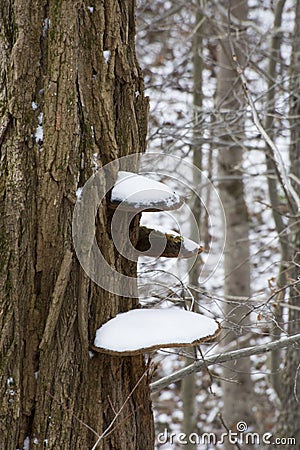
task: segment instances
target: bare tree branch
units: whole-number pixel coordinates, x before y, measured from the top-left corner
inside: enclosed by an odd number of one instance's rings
[[[243,86],[244,92],[252,114],[254,124],[273,153],[275,158],[274,163],[277,170],[277,174],[287,198],[289,204],[292,197],[297,207],[297,215],[300,211],[300,199],[292,185],[289,178],[280,152],[276,145],[267,132],[261,123],[252,97],[250,93],[244,71],[239,62],[235,51],[230,32],[231,14],[231,8],[229,2],[228,13],[228,24],[229,28],[228,35],[229,44],[233,63],[236,71],[240,77]]]
[[[151,393],[161,390],[170,384],[179,381],[186,376],[202,370],[202,368],[215,364],[219,364],[245,357],[267,353],[275,349],[284,348],[300,341],[300,333],[295,335],[281,338],[282,339],[265,344],[253,346],[214,355],[212,355],[202,360],[198,360],[191,364],[161,379],[150,384]]]

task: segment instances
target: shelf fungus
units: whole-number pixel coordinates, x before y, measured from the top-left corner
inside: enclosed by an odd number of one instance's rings
[[[137,309],[122,313],[107,322],[97,330],[95,340],[92,349],[95,351],[112,355],[127,356],[145,353],[162,348],[168,348],[192,346],[205,342],[210,341],[217,337],[220,332],[221,328],[220,324],[216,321],[203,315],[177,308],[169,309]]]
[[[177,233],[172,231],[165,231],[158,229],[154,229],[144,226],[140,226],[137,244],[135,246],[136,250],[142,252],[142,256],[178,258],[188,258],[193,257],[204,251],[204,247],[189,239],[184,237]]]
[[[130,172],[119,171],[116,183],[112,190],[111,195],[110,207],[114,209],[119,208],[125,211],[161,211],[178,209],[183,204],[184,200],[181,196],[172,191],[169,187],[162,183],[151,179],[147,177]]]

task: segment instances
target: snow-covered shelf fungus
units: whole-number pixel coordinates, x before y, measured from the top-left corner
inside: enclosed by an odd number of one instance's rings
[[[145,353],[162,348],[183,347],[195,345],[212,340],[220,333],[221,327],[219,323],[213,319],[200,314],[176,308],[166,309],[135,309],[118,315],[101,326],[96,332],[93,349],[95,351],[112,355],[127,356]]]
[[[139,175],[131,172],[119,171],[117,180],[112,190],[111,196],[110,207],[114,209],[119,208],[126,211],[161,211],[178,209],[183,204],[184,200],[181,196],[172,191],[168,186],[160,182],[151,179],[145,176]]]
[[[158,228],[156,229],[149,228],[145,226],[140,226],[139,231],[138,240],[135,249],[143,253],[143,256],[176,258],[188,258],[196,256],[204,250],[204,247],[193,241],[171,230],[172,231],[163,230]]]

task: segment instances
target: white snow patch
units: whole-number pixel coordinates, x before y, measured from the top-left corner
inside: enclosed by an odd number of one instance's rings
[[[111,51],[110,50],[107,50],[103,51],[103,54],[106,64],[108,64],[111,54]]]
[[[32,108],[34,111],[38,109],[38,105],[33,101],[32,102]]]
[[[207,423],[212,423],[219,412],[219,405],[216,405],[210,412],[208,416],[207,417]]]
[[[9,386],[13,384],[14,384],[14,378],[13,377],[9,377],[7,380],[7,385]]]
[[[98,165],[98,153],[94,153],[93,156],[93,169],[95,173],[97,171],[99,166]]]
[[[43,120],[43,113],[41,112],[38,117],[38,127],[36,128],[35,137],[37,143],[40,143],[38,142],[43,141],[43,128],[42,124]]]
[[[84,188],[80,187],[76,190],[76,196],[78,201],[80,201],[82,195],[82,191],[83,189]]]
[[[173,398],[173,393],[169,390],[165,390],[160,393],[159,399],[160,401],[164,401],[169,400]]]
[[[183,419],[183,415],[184,416],[182,411],[180,410],[176,410],[172,412],[172,419],[175,420],[173,419],[180,421],[184,420]]]
[[[30,442],[30,438],[27,436],[24,441],[23,446],[23,450],[29,450]]]
[[[8,392],[11,397],[12,397],[16,394],[15,393],[14,389],[9,389],[9,391]],[[12,400],[13,399],[9,399],[10,403]]]
[[[163,413],[159,415],[157,419],[158,422],[163,423],[169,423],[169,416],[165,413]]]
[[[94,7],[93,6],[89,6],[87,7],[90,13],[93,13],[94,11]]]
[[[136,205],[136,207],[145,207],[163,203],[170,207],[180,202],[180,197],[167,186],[162,183],[140,175],[130,172],[120,171],[115,185],[112,191],[112,201],[121,202],[125,201]]]
[[[43,37],[46,37],[47,31],[50,27],[50,24],[51,22],[49,18],[45,18],[43,25],[43,27],[42,31]]]
[[[214,320],[205,316],[192,312],[176,308],[172,309],[138,309],[119,314],[114,318],[110,320],[97,330],[94,343],[95,347],[101,348],[115,352],[132,352],[148,348],[171,345],[181,345],[190,344],[203,338],[214,335],[218,329],[218,323]]]

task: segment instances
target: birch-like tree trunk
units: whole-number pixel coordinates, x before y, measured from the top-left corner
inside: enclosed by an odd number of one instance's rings
[[[249,322],[247,315],[248,309],[245,302],[239,298],[249,298],[250,294],[249,237],[249,219],[244,194],[242,163],[243,163],[244,115],[245,106],[242,87],[234,67],[226,27],[224,27],[224,35],[220,41],[218,53],[217,106],[218,113],[223,124],[222,135],[218,137],[223,142],[227,141],[227,145],[218,149],[218,166],[219,190],[226,216],[227,237],[224,256],[224,263],[225,281],[224,288],[225,298],[224,313],[226,320],[226,325],[230,329],[222,339],[224,351],[226,350],[226,346],[247,332],[247,326]],[[222,384],[224,405],[223,410],[223,418],[225,423],[230,429],[234,429],[237,422],[246,421],[248,425],[253,422],[251,404],[253,397],[253,388],[250,373],[250,360],[245,358],[225,365],[223,371],[224,380]],[[231,37],[240,65],[244,64],[246,50],[244,33],[231,25]],[[231,14],[240,20],[247,19],[247,1],[233,0],[231,4]],[[227,17],[223,17],[224,22],[227,23]],[[227,448],[233,448],[231,444]]]
[[[93,341],[96,328],[120,311],[129,309],[136,305],[137,300],[121,298],[94,285],[82,271],[73,250],[71,226],[76,190],[92,175],[95,153],[100,166],[125,155],[145,150],[148,105],[143,93],[143,80],[135,57],[135,5],[133,0],[98,2],[63,0],[0,0],[0,239],[1,256],[0,269],[0,348],[1,354],[0,377],[0,450],[23,449],[25,443],[29,449],[91,449],[97,439],[91,428],[100,435],[109,425],[145,371],[144,359],[140,356],[121,358],[99,355],[89,357],[89,346]],[[98,447],[105,449],[154,449],[153,423],[147,377],[144,377],[129,399],[113,431]],[[97,231],[109,261],[123,273],[135,275],[136,263],[129,264],[115,251],[109,232],[109,218],[105,202],[99,209]],[[131,232],[136,233],[137,219]]]

